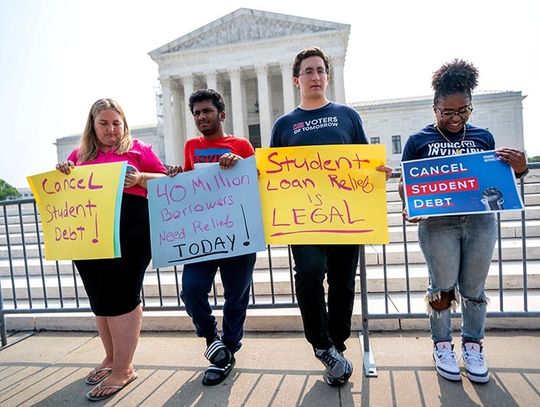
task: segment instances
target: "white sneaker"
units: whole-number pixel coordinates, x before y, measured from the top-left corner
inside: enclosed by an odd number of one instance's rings
[[[462,357],[467,376],[472,382],[479,383],[487,383],[490,379],[489,373],[484,356],[482,347],[479,343],[473,342],[467,342],[462,345],[462,351],[463,349]]]
[[[461,376],[460,371],[454,351],[452,343],[448,341],[443,341],[435,344],[433,351],[433,358],[437,372],[441,376],[446,379],[452,381],[461,381]]]

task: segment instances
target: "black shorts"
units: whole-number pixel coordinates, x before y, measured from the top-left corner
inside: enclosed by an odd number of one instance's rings
[[[151,258],[148,206],[148,202],[146,198],[140,196],[124,193],[122,199],[120,226],[120,235],[121,257],[111,259],[75,260],[74,262],[79,272],[89,299],[92,311],[98,316],[116,316],[128,313],[135,309],[141,302],[140,296],[144,275]]]

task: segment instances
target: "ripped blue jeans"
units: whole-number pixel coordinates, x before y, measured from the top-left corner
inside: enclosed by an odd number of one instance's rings
[[[489,269],[497,236],[496,218],[494,214],[476,214],[472,215],[435,217],[420,222],[418,231],[419,237],[419,243],[428,267],[430,283],[426,296],[430,321],[433,342],[452,341],[451,318],[451,309],[457,306],[461,297],[462,318],[461,335],[464,342],[472,341],[480,343],[484,336],[487,299],[484,291],[485,283]],[[434,310],[430,305],[431,301],[440,299],[441,292],[454,292],[454,300],[448,309],[441,311]]]

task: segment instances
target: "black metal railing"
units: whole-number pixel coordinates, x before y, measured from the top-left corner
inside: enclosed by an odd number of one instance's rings
[[[35,200],[30,198],[0,202],[0,329],[2,344],[6,345],[6,314],[88,312],[90,308],[79,276],[71,261],[46,261],[43,256],[41,228]],[[390,229],[398,236],[389,245],[363,246],[357,277],[361,287],[357,290],[363,306],[363,330],[367,331],[367,319],[410,318],[420,318],[425,316],[424,310],[419,308],[412,295],[419,297],[421,289],[412,287],[411,272],[411,247],[416,243],[408,235],[416,236],[415,226],[407,224],[401,218],[399,208],[389,212],[395,220]],[[496,251],[496,264],[497,274],[493,279],[491,291],[496,293],[499,305],[496,311],[488,312],[488,317],[540,317],[540,309],[530,309],[530,293],[540,287],[529,284],[529,262],[536,267],[540,264],[539,245],[528,248],[528,226],[533,232],[531,239],[540,240],[540,218],[540,198],[528,205],[532,215],[527,218],[527,211],[521,213],[518,220],[498,215],[498,243]],[[266,252],[259,253],[251,293],[249,308],[288,308],[297,306],[294,287],[293,266],[290,246],[268,246]],[[143,308],[150,311],[183,310],[184,306],[180,297],[182,267],[147,270],[142,294]],[[530,165],[532,175],[519,182],[523,199],[540,195],[540,163]],[[505,242],[509,239],[519,252],[519,258],[511,260],[514,271],[517,263],[521,269],[520,278],[505,274]],[[213,308],[221,308],[223,303],[219,279],[214,285],[210,298]],[[506,294],[521,292],[522,307],[509,309],[506,305]],[[389,272],[391,266],[402,274],[399,279],[404,287],[391,287]],[[383,306],[367,313],[367,304],[382,299]],[[503,226],[511,222],[514,236],[504,237]],[[398,257],[403,254],[403,261],[390,260],[389,247]],[[505,281],[512,277],[514,282],[505,290]],[[394,199],[390,204],[398,208],[398,201]],[[536,270],[535,281],[540,277],[540,270]],[[403,307],[396,306],[396,302],[405,303]],[[531,192],[526,194],[528,184]],[[424,276],[427,284],[427,271]]]

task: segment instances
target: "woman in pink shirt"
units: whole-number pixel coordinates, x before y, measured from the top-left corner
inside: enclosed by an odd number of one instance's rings
[[[165,175],[166,169],[150,146],[131,137],[124,113],[118,103],[110,99],[100,99],[93,104],[88,117],[85,129],[81,137],[79,146],[71,153],[66,161],[58,164],[56,168],[67,175],[74,166],[127,161],[128,171],[125,177],[121,211],[120,232],[121,258],[74,261],[80,274],[93,311],[96,316],[96,323],[105,351],[105,357],[101,363],[89,373],[85,380],[87,384],[95,386],[85,395],[89,400],[96,401],[112,396],[137,377],[132,363],[140,332],[142,313],[140,293],[145,271],[151,258],[147,193],[147,180]]]

